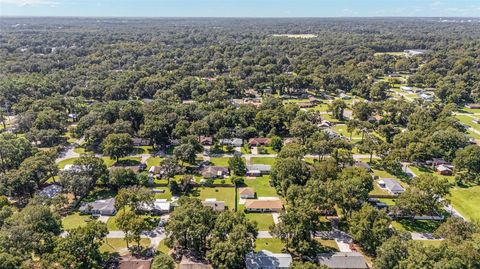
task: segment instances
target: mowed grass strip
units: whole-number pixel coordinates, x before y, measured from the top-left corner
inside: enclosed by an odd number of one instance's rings
[[[451,189],[451,193],[450,200],[454,208],[458,211],[466,218],[470,221],[474,221],[475,220],[480,221],[480,186],[476,186],[468,188],[458,188],[458,187]]]
[[[272,252],[273,253],[280,253],[285,252],[284,249],[284,244],[280,239],[276,238],[257,238],[255,242],[255,251],[267,250]]]

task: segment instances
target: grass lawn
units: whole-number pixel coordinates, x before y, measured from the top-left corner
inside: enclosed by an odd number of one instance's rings
[[[272,252],[273,253],[281,253],[283,252],[284,244],[280,239],[276,238],[257,238],[255,242],[255,251],[267,250]]]
[[[451,203],[455,209],[459,211],[464,217],[471,221],[480,220],[480,186],[473,186],[475,187],[464,188],[460,188],[456,187],[451,189],[451,194],[450,199]]]
[[[470,130],[467,130],[468,135],[473,138],[476,139],[480,139],[480,135],[479,134],[474,132]]]
[[[162,240],[157,247],[157,251],[164,253],[164,254],[168,254],[170,250],[170,248],[168,248],[165,244],[165,240]]]
[[[474,118],[474,117],[472,117],[465,115],[455,115],[456,118],[462,123],[480,131],[480,124],[476,123],[473,122]],[[479,118],[480,117],[475,117],[475,118]]]
[[[76,153],[81,154],[86,154],[87,152],[85,148],[80,146],[73,149],[75,150],[72,150]]]
[[[374,176],[378,176],[380,178],[391,178],[395,179],[397,178],[393,175],[387,172],[387,171],[375,169],[372,169],[373,171]]]
[[[57,164],[59,168],[59,169],[63,169],[67,164],[73,164],[77,158],[68,158],[70,159],[66,159],[61,161]]]
[[[338,124],[331,128],[334,130],[334,131],[341,135],[345,137],[350,138],[350,134],[347,129],[347,125],[345,124]],[[361,140],[361,134],[356,131],[354,131],[352,135],[352,140]]]
[[[154,189],[162,189],[166,191],[163,193],[155,193],[155,199],[171,199],[172,195],[172,193],[171,193],[169,188],[167,187],[161,187],[157,188]]]
[[[311,110],[321,112],[327,112],[328,110],[328,104],[320,104],[308,110]]]
[[[464,107],[458,112],[464,113],[479,114],[480,114],[480,109],[472,109],[465,107]]]
[[[384,203],[389,206],[394,206],[396,204],[395,199],[385,198],[380,198],[379,201]]]
[[[251,157],[250,161],[252,165],[253,164],[259,164],[272,165],[276,162],[276,158],[272,157]]]
[[[269,179],[271,178],[267,175],[264,176],[255,178],[256,179],[245,179],[244,182],[246,186],[254,188],[256,192],[257,196],[263,197],[267,197],[278,196],[276,191],[274,187],[270,186]]]
[[[119,252],[127,252],[126,249],[126,243],[124,239],[122,238],[106,238],[104,242],[100,248],[100,251],[104,253],[107,252],[112,252],[110,253]],[[140,245],[144,247],[148,247],[150,244],[150,239],[146,238],[142,238],[140,242]],[[135,243],[131,242],[130,243],[131,246],[136,245]]]
[[[159,166],[162,159],[161,157],[149,157],[147,160],[146,164],[147,166],[147,170],[151,168],[149,167],[155,166]]]
[[[374,185],[374,189],[368,194],[373,195],[389,195],[391,194],[387,191],[383,189],[378,186],[377,182],[374,182],[373,187]]]
[[[454,176],[448,176],[440,175],[436,173],[429,167],[423,167],[409,166],[410,169],[418,176],[424,174],[430,174],[438,178],[443,178],[447,179],[450,183],[455,183],[455,179]]]
[[[118,163],[122,164],[121,163],[128,165],[128,163],[138,163],[138,165],[141,161],[141,157],[133,156],[127,156],[129,157],[120,158],[118,162]],[[103,160],[107,167],[110,167],[116,164],[116,163],[115,159],[111,159],[110,157],[102,157]]]
[[[333,251],[339,251],[339,248],[335,240],[331,240],[315,239],[318,242],[323,246],[326,248],[331,249]]]
[[[258,147],[257,149],[259,154],[277,154],[277,152],[273,150],[273,148],[269,146],[264,146],[266,147]]]
[[[400,220],[398,221],[392,221],[392,226],[398,231],[416,232],[423,233],[433,233],[438,227],[441,223],[440,221],[426,220]]]
[[[228,167],[228,160],[231,158],[227,157],[214,157],[210,159],[210,161],[213,165],[217,166]]]
[[[204,200],[207,198],[216,198],[218,202],[219,201],[224,201],[226,206],[228,206],[228,210],[234,210],[234,195],[235,197],[234,188],[232,187],[218,187],[214,188],[208,187],[199,187],[201,188],[196,188],[192,190],[190,196],[200,198],[198,199]]]
[[[65,230],[67,230],[74,229],[79,227],[86,226],[87,222],[88,221],[85,221],[90,219],[90,215],[80,215],[79,211],[74,213],[66,216],[67,217],[62,218],[62,225]]]
[[[270,230],[270,226],[274,224],[273,217],[271,213],[246,213],[246,216],[248,220],[257,222],[257,226],[259,231],[268,231]]]

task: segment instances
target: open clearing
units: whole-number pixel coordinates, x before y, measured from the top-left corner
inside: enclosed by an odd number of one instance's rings
[[[468,188],[458,188],[458,187],[451,189],[451,195],[450,199],[452,204],[454,208],[458,211],[466,218],[471,221],[480,220],[480,186],[475,186]]]

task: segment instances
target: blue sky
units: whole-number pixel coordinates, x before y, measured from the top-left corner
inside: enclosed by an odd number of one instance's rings
[[[416,16],[453,17],[480,17],[480,0],[0,0],[0,16],[107,16],[130,17],[241,17],[361,17],[393,16],[409,17]]]

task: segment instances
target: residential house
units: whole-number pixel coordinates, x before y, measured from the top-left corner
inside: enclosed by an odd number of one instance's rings
[[[310,108],[315,106],[316,105],[310,102],[298,102],[296,103],[299,108]]]
[[[264,146],[270,145],[269,144],[271,140],[270,138],[252,138],[250,139],[249,140],[249,145],[253,147]]]
[[[389,192],[394,195],[397,195],[404,192],[405,190],[401,185],[399,182],[394,179],[388,178],[382,178],[382,179],[378,181],[378,185],[382,188],[386,189]]]
[[[436,170],[438,174],[443,175],[449,176],[453,174],[453,170],[450,166],[443,164],[436,166]]]
[[[405,55],[409,57],[411,57],[425,54],[429,51],[428,50],[422,49],[407,49],[409,50],[404,50]]]
[[[119,261],[118,268],[119,269],[150,269],[151,267],[152,262],[152,258],[145,258],[137,257],[130,255],[126,256],[122,256]]]
[[[150,145],[150,141],[147,139],[143,138],[139,138],[137,137],[132,139],[134,147],[135,146],[148,146]]]
[[[254,200],[250,199],[245,202],[245,210],[248,212],[279,212],[283,209],[283,205],[282,201],[278,199],[276,200],[270,200],[256,199]]]
[[[45,187],[41,190],[37,192],[37,195],[43,197],[54,198],[60,194],[61,193],[63,188],[60,185],[56,184],[52,184]]]
[[[232,146],[233,147],[241,147],[243,144],[243,140],[239,138],[233,138],[229,139],[220,139],[219,141],[220,145]]]
[[[271,165],[258,164],[254,164],[252,165],[248,165],[246,166],[247,170],[246,175],[251,177],[255,177],[265,175],[270,173],[271,169]]]
[[[277,253],[273,253],[267,250],[263,250],[256,253],[251,252],[246,255],[246,269],[289,269],[293,261],[291,254]]]
[[[466,107],[470,109],[480,109],[480,103],[473,104],[473,103],[471,104],[467,104]]]
[[[110,198],[108,199],[98,200],[93,202],[85,203],[80,206],[79,211],[84,214],[91,214],[95,216],[112,216],[116,214],[115,202],[115,198]]]
[[[369,164],[361,161],[356,161],[354,164],[355,167],[363,168],[368,171],[370,172],[372,170]]]
[[[239,194],[241,199],[254,199],[255,197],[255,190],[253,188],[247,187],[245,188],[240,188],[239,190]]]
[[[218,201],[214,198],[208,198],[204,200],[206,201],[202,201],[202,204],[205,206],[210,207],[216,211],[224,211],[225,209],[225,202],[223,201]]]
[[[164,171],[162,166],[151,166],[149,170],[149,174],[151,174],[152,175],[161,178],[164,172]]]
[[[426,163],[432,163],[430,164],[434,167],[441,165],[448,165],[451,163],[443,159],[439,158],[433,158],[432,161]]]
[[[198,259],[192,256],[187,257],[184,255],[183,254],[181,261],[178,266],[178,269],[212,269],[213,267],[205,261],[203,260]]]
[[[328,128],[323,130],[325,134],[330,138],[328,139],[333,139],[341,137],[340,136],[340,135],[332,129]]]
[[[223,178],[230,175],[229,169],[225,167],[217,166],[206,166],[202,168],[200,172],[204,178],[208,179]]]
[[[199,139],[198,138],[200,144],[205,146],[209,146],[213,145],[213,137],[207,136],[200,136]]]
[[[322,103],[323,102],[319,99],[313,96],[309,96],[309,98],[308,98],[310,102],[311,103],[315,105]]]
[[[171,210],[171,203],[166,200],[168,199],[156,199],[151,205],[145,204],[144,204],[139,207],[139,211],[150,212],[156,215],[165,214],[170,212]]]
[[[331,269],[367,269],[369,268],[362,254],[355,252],[338,252],[334,253],[330,253],[320,254],[317,256],[317,260],[320,265],[323,265]]]
[[[322,120],[320,124],[316,125],[320,128],[328,128],[332,126],[333,125],[330,121],[326,120]]]
[[[400,88],[401,90],[409,92],[413,90],[413,88],[408,86],[401,86]]]

